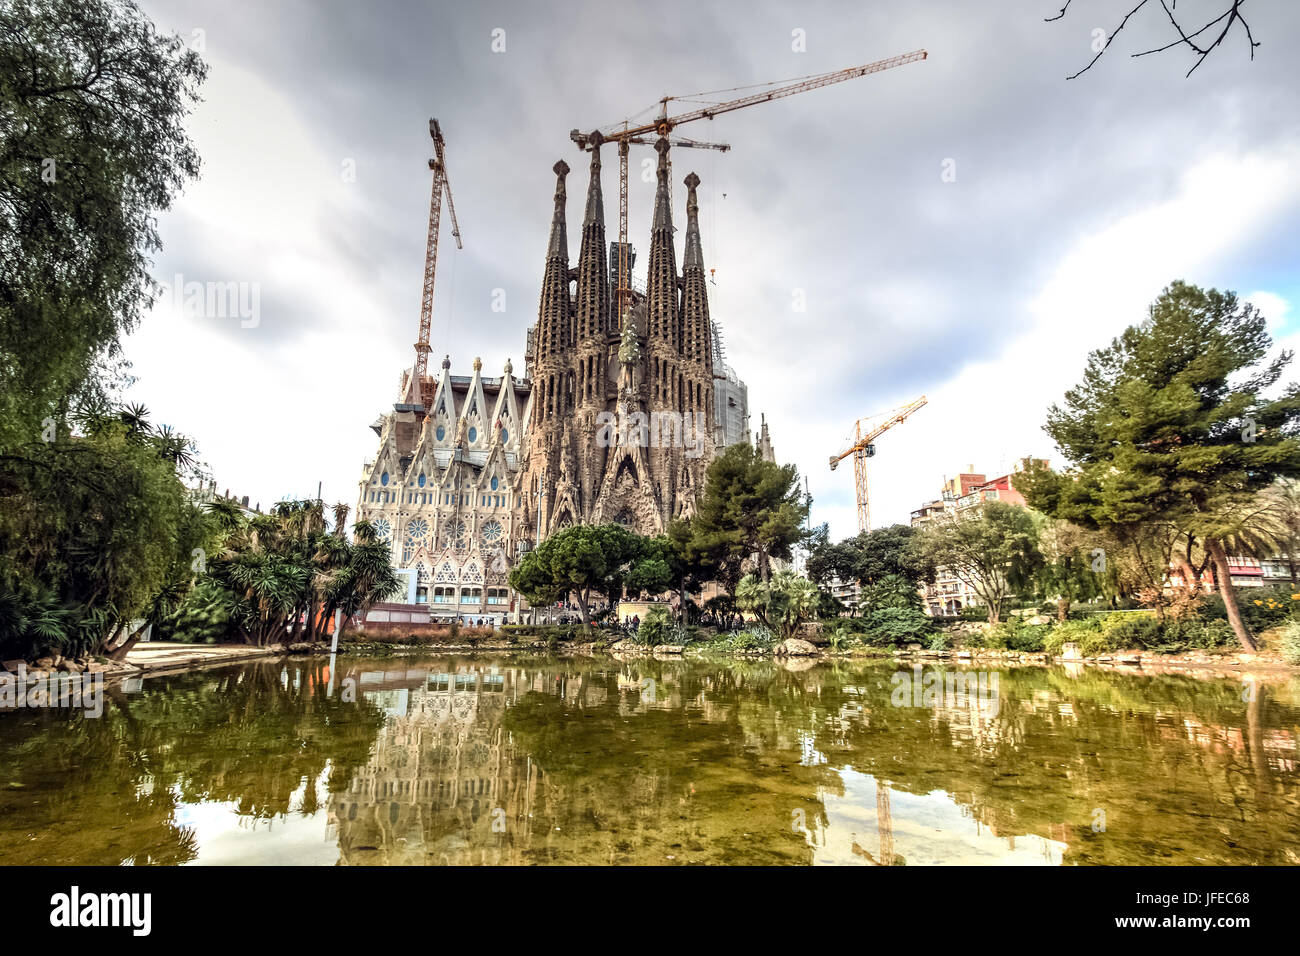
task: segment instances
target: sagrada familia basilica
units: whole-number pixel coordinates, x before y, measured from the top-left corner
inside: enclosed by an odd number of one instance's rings
[[[370,521],[392,545],[394,564],[409,581],[405,604],[428,604],[434,619],[511,621],[524,605],[507,584],[509,570],[520,556],[546,536],[570,524],[617,522],[646,535],[661,533],[672,519],[693,514],[713,453],[722,445],[749,438],[742,383],[719,365],[700,238],[696,174],[686,176],[686,233],[680,274],[674,245],[667,140],[661,138],[645,289],[632,289],[620,316],[611,267],[604,217],[599,143],[593,148],[577,264],[570,261],[566,214],[566,162],[555,164],[556,184],[537,323],[528,330],[525,376],[519,378],[508,360],[497,377],[486,377],[477,357],[470,376],[453,376],[446,357],[434,381],[416,382],[413,368],[404,375],[398,402],[372,426],[380,437],[379,454],[363,468],[356,516]],[[773,453],[764,423],[756,445],[769,460]],[[714,408],[719,399],[734,407],[739,394],[741,410]]]

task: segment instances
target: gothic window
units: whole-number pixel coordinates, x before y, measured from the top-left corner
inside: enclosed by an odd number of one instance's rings
[[[477,430],[475,427],[471,426],[468,431],[468,439],[470,443],[474,443],[477,439]]]
[[[420,518],[416,518],[408,523],[403,551],[403,564],[408,563],[418,549],[427,545],[427,539],[429,531],[429,526],[427,520]]]
[[[499,481],[497,477],[492,477],[490,482],[490,486],[493,491],[497,490],[499,485]]]
[[[428,570],[422,561],[417,567],[417,583],[421,585],[427,585],[429,582],[429,577]]]
[[[380,481],[382,486],[387,486],[389,482],[389,473],[385,471],[382,473]]]
[[[445,438],[445,429],[442,425],[438,425],[436,429],[436,437],[437,441],[442,442]]]
[[[466,583],[483,584],[483,577],[482,572],[477,563],[471,562],[462,570],[461,580]]]
[[[420,473],[418,477],[418,486],[423,489],[426,485],[426,476],[424,473]]]
[[[386,517],[379,517],[372,523],[377,536],[380,540],[387,541],[391,539],[392,528],[390,523]]]
[[[482,527],[482,536],[483,542],[486,547],[491,547],[497,545],[501,540],[503,533],[503,529],[500,523],[495,520],[490,520]]]
[[[467,530],[465,522],[461,519],[457,518],[450,518],[444,526],[444,532],[449,544],[459,550],[465,548],[465,541]]]
[[[434,579],[436,583],[455,583],[457,578],[456,570],[450,561],[444,561],[437,571]]]

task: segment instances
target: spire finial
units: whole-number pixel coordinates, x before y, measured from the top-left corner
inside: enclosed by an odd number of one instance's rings
[[[683,269],[697,268],[703,270],[702,250],[699,230],[697,188],[700,183],[697,173],[691,172],[685,177],[684,184],[688,187],[687,204],[687,227],[683,265]]]
[[[600,132],[596,131],[591,134],[592,147],[591,152],[590,178],[583,224],[588,225],[598,222],[604,224],[603,199],[600,178],[601,174],[600,145],[602,141]]]
[[[671,231],[671,217],[669,197],[668,170],[668,159],[670,144],[666,137],[660,136],[654,146],[658,154],[656,195],[653,225],[654,230],[666,229]]]
[[[557,179],[554,200],[554,209],[548,253],[548,258],[563,258],[567,261],[567,237],[565,217],[566,195],[565,178],[571,169],[562,158],[552,167]]]

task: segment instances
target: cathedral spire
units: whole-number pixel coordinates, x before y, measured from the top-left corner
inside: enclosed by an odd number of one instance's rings
[[[686,358],[703,364],[707,370],[712,370],[712,349],[707,284],[704,268],[699,226],[697,191],[700,179],[693,171],[683,180],[688,189],[687,202],[687,223],[683,267],[680,329],[683,335],[681,351]]]
[[[672,229],[669,190],[668,155],[670,147],[668,140],[663,136],[656,141],[655,148],[658,153],[658,160],[656,174],[657,183],[656,187],[655,206],[652,229],[655,232],[666,229],[670,234]]]
[[[538,319],[534,344],[536,361],[541,362],[548,356],[555,355],[570,344],[567,340],[571,314],[568,287],[568,249],[565,214],[566,201],[565,178],[569,171],[569,165],[561,159],[553,168],[557,177],[552,224],[542,285]]]
[[[594,133],[589,182],[577,271],[576,325],[579,346],[597,339],[602,346],[610,308],[609,274],[606,265],[605,227],[601,183],[600,141],[598,133]],[[580,390],[585,397],[594,395],[594,360],[581,376]]]
[[[684,255],[683,270],[703,269],[703,261],[699,229],[697,195],[696,190],[700,182],[698,175],[691,171],[683,182],[688,187],[687,208],[687,226]]]
[[[598,222],[603,228],[604,222],[603,202],[600,177],[601,165],[599,151],[602,140],[598,132],[592,132],[591,137],[592,146],[591,153],[590,178],[583,224],[585,227]]]
[[[647,327],[645,331],[649,339],[661,341],[675,351],[680,347],[677,289],[678,285],[668,185],[668,160],[669,144],[667,138],[659,137],[655,146],[658,155],[657,181],[646,290],[647,300]],[[667,381],[655,382],[659,396],[665,394]]]
[[[566,201],[565,178],[571,169],[562,158],[553,168],[557,178],[556,188],[554,196],[554,209],[547,255],[547,259],[563,258],[567,265],[568,248],[565,213]]]

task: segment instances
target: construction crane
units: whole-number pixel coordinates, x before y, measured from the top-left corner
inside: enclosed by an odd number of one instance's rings
[[[660,112],[653,122],[633,126],[629,119],[614,127],[585,134],[574,128],[569,136],[583,151],[597,148],[604,142],[618,143],[620,166],[620,201],[618,277],[616,299],[620,321],[631,296],[629,264],[627,260],[628,220],[628,148],[631,143],[650,143],[643,136],[653,133],[658,137],[668,137],[676,127],[701,119],[712,119],[717,115],[898,67],[928,58],[924,49],[863,65],[806,77],[775,88],[672,116],[668,116],[668,104],[673,101],[685,101],[712,94],[699,93],[688,96],[666,96],[659,101]],[[725,151],[728,145],[703,143],[678,138],[673,145],[713,148]]]
[[[445,155],[445,141],[437,120],[430,118],[429,131],[434,143],[435,157],[428,160],[429,168],[434,172],[431,197],[418,339],[415,344],[416,360],[413,372],[423,406],[427,410],[432,407],[433,385],[426,382],[428,354],[431,350],[430,341],[442,199],[444,191],[452,226],[452,234],[459,250],[463,247],[446,170]]]
[[[854,456],[857,508],[859,529],[862,533],[870,531],[870,521],[866,461],[875,454],[874,441],[891,428],[901,423],[927,403],[925,395],[883,414],[860,419],[855,423],[852,442],[847,449],[829,459],[830,468],[835,471],[840,461],[850,455]]]

